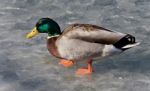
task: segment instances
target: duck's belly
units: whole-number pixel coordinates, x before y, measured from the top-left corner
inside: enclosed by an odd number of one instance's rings
[[[77,60],[75,61],[85,60],[98,57],[103,57],[111,54],[107,53],[108,51],[108,50],[106,51],[105,47],[106,47],[105,45],[96,43],[92,43],[76,39],[61,39],[61,41],[57,41],[56,43],[58,50],[59,53],[62,58],[70,60]]]

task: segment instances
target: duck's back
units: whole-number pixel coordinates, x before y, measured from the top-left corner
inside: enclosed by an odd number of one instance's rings
[[[61,37],[60,35],[60,39],[63,35],[64,38],[64,36],[71,39],[78,39],[91,42],[105,44],[113,44],[118,41],[123,37],[127,34],[125,34],[121,33],[112,31],[95,25],[87,24],[73,24],[69,26],[66,29],[65,28]]]

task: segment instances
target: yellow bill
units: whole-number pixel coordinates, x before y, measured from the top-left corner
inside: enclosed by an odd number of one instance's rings
[[[31,32],[26,35],[26,39],[27,37],[28,39],[33,37],[39,34],[38,29],[37,31],[36,26]]]

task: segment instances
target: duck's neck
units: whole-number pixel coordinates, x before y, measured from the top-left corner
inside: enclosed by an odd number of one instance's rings
[[[54,56],[58,58],[60,58],[60,57],[59,53],[57,49],[56,42],[59,36],[60,35],[55,36],[57,35],[49,37],[48,36],[47,43],[47,47],[50,53]]]

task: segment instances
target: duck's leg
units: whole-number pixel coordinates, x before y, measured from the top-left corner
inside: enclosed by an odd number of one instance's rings
[[[70,67],[74,65],[75,64],[74,61],[70,60],[61,59],[59,63],[60,64],[64,66],[65,67]]]
[[[93,68],[92,63],[93,60],[92,59],[88,61],[88,67],[86,68],[81,68],[76,71],[77,76],[78,75],[82,75],[91,74],[93,72]]]

